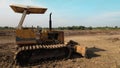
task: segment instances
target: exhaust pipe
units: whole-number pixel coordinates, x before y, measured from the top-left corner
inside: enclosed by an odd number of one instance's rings
[[[52,13],[50,13],[49,18],[49,29],[51,32],[52,28],[52,22],[51,17]]]

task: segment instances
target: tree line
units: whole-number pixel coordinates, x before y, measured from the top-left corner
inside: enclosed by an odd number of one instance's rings
[[[80,26],[69,26],[65,27],[59,27],[55,29],[64,30],[87,30],[100,29],[104,29],[102,30],[107,29],[120,29],[120,27],[116,26],[112,27],[107,26],[101,27],[96,27],[88,26],[90,27]]]
[[[16,29],[14,27],[4,26],[5,27],[0,26],[0,30],[9,29]]]
[[[64,27],[57,27],[52,29],[63,30],[87,30],[100,29],[104,29],[102,30],[107,29],[120,29],[120,27],[116,26],[112,27],[107,26],[101,27],[96,27],[88,26],[90,27],[82,26],[68,26]],[[1,30],[6,29],[15,29],[15,27],[3,26],[5,27],[0,27]],[[32,26],[31,28],[33,28]],[[29,26],[29,28],[30,28],[30,27]],[[35,27],[34,26],[34,28],[35,28]],[[47,27],[47,29],[48,29],[48,28]]]

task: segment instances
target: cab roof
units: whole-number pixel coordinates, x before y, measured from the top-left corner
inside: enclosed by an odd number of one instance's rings
[[[10,6],[13,10],[14,11],[18,13],[23,13],[25,9],[26,11],[27,9],[27,14],[44,14],[47,9],[48,8],[44,8],[35,6],[28,6],[15,4],[11,4]]]

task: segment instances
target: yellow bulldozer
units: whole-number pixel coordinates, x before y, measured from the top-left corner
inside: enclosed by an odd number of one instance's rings
[[[49,29],[47,30],[42,30],[42,29],[38,27],[39,28],[28,27],[30,28],[22,27],[22,25],[24,20],[26,16],[26,15],[31,14],[44,14],[46,12],[47,8],[43,8],[34,6],[16,5],[14,4],[13,6],[13,4],[9,6],[17,13],[22,13],[22,16],[17,28],[16,29],[16,47],[17,45],[16,49],[15,56],[14,58],[17,64],[21,65],[28,64],[36,63],[42,60],[43,61],[51,59],[64,58],[68,59],[69,58],[70,58],[73,52],[76,53],[77,53],[83,56],[84,58],[86,55],[86,47],[80,46],[77,42],[73,41],[70,41],[66,43],[64,41],[64,33],[63,31],[53,30],[52,27],[52,22],[51,17],[52,13],[50,13],[49,18]]]

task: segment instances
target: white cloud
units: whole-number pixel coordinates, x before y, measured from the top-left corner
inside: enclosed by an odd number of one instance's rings
[[[92,16],[82,18],[82,16],[74,17],[76,16],[69,16],[65,17],[65,16],[60,17],[56,16],[54,17],[53,15],[53,24],[54,22],[53,26],[57,27],[55,26],[73,26],[73,25],[77,26],[81,25],[86,26],[120,26],[120,12],[119,11],[117,12],[111,12],[103,13]]]
[[[0,11],[1,18],[0,18],[0,26],[14,26],[14,27],[17,26],[21,17],[21,14],[19,14],[12,11],[12,9],[9,6],[10,4],[24,4],[24,5],[34,5],[37,6],[36,4],[34,4],[34,2],[33,2],[34,0],[0,0],[0,10],[2,10]],[[36,19],[37,18],[39,20],[39,17],[33,16],[33,17],[30,15],[30,17],[28,18],[26,17],[26,19],[25,19],[25,24],[24,25],[28,24],[27,25],[30,24],[30,25],[33,25],[34,24],[37,23],[37,22],[36,23],[34,19]],[[32,18],[33,20],[30,19],[29,18]],[[36,17],[36,18],[35,17]],[[41,21],[41,20],[40,21]],[[32,22],[31,21],[32,21]],[[38,22],[39,22],[39,21]],[[35,23],[34,22],[35,22]]]
[[[71,16],[66,16],[65,18],[63,14],[62,17],[59,17],[59,14],[53,14],[53,18],[52,16],[53,22],[53,26],[67,26],[78,25],[93,26],[108,26],[106,25],[110,26],[108,25],[112,26],[116,26],[114,25],[120,26],[120,11],[116,12],[110,12],[98,14],[94,15],[95,16],[91,16],[84,18],[79,18],[83,16],[80,16],[76,17],[69,15]],[[9,8],[9,4],[18,4],[33,5],[38,6],[38,3],[37,5],[34,1],[35,0],[0,0],[0,14],[2,17],[0,19],[0,26],[17,26],[18,23],[20,19],[21,15],[21,14],[14,13],[10,7]],[[28,15],[28,18],[25,19],[25,24],[23,25],[40,25],[38,24],[45,26],[47,25],[48,27],[48,13],[49,15],[48,10],[46,14],[45,15],[47,16],[40,15],[42,16],[37,15],[39,16],[31,16],[30,14],[30,18]],[[41,4],[39,6],[43,6],[45,5]]]
[[[105,26],[109,25],[107,26],[116,26],[114,25],[120,26],[120,11],[116,12],[111,12],[99,14],[95,16],[93,16],[86,18],[83,20],[81,21],[89,25],[90,24],[96,25],[99,26],[100,25],[101,27],[101,25]]]
[[[0,10],[2,8],[6,8],[6,7],[8,4],[8,0],[0,0]]]
[[[95,20],[95,22],[98,21],[107,21],[113,19],[115,18],[113,17],[117,17],[120,16],[120,12],[118,13],[119,12],[115,13],[117,12],[114,12],[110,13],[106,13],[94,16],[90,16],[92,17],[88,18],[88,21],[94,22]]]
[[[43,4],[36,4],[37,1],[33,0],[10,0],[12,1],[8,1],[12,4],[17,4],[28,5],[41,6],[43,6]]]
[[[11,3],[20,4],[24,4],[28,5],[32,4],[32,0],[14,0],[10,1]]]

